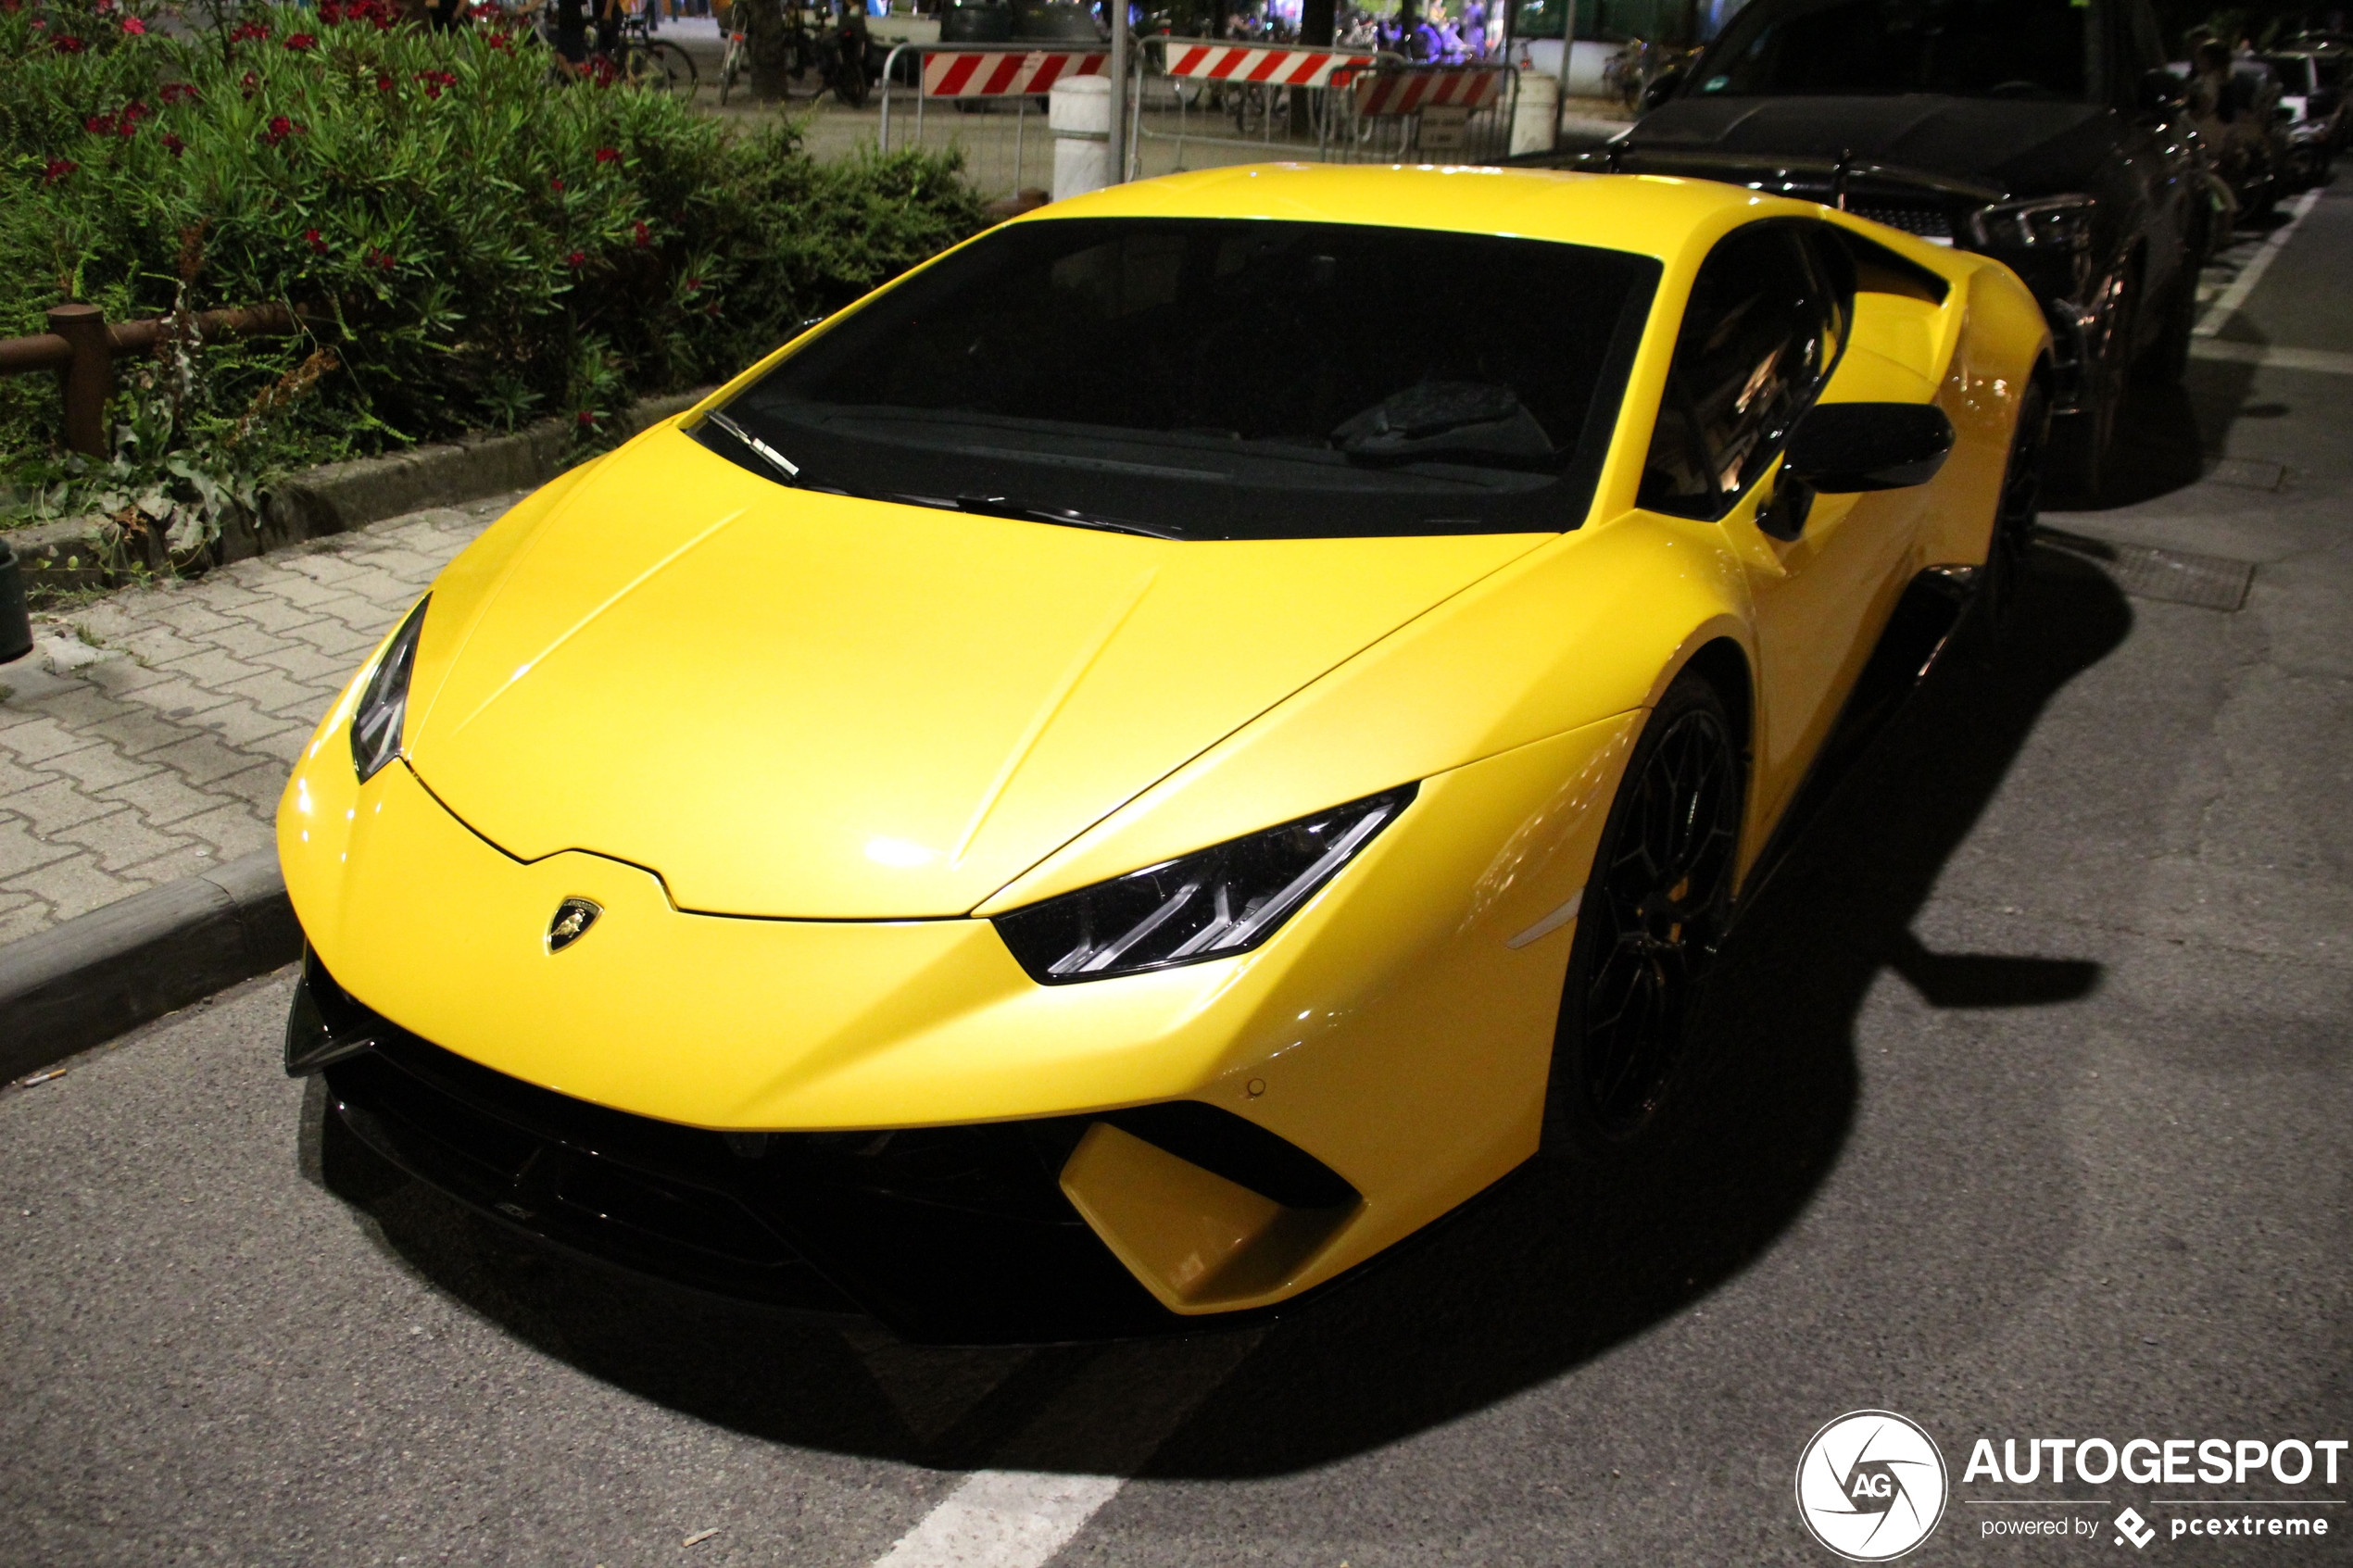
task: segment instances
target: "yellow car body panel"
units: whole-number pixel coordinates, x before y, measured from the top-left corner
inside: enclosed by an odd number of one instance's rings
[[[889,1129],[1063,1117],[1193,1099],[1228,1110],[1314,1156],[1362,1197],[1332,1212],[1286,1210],[1099,1122],[1062,1173],[1070,1201],[1164,1307],[1194,1314],[1271,1304],[1335,1277],[1483,1189],[1535,1151],[1576,902],[1645,711],[1699,649],[1729,646],[1748,672],[1752,759],[1743,858],[1753,859],[1793,794],[1906,583],[1923,568],[1983,562],[2016,409],[2048,340],[2031,295],[2002,268],[1814,207],[1695,182],[1510,170],[1220,169],[1104,191],[1020,221],[1128,215],[1286,218],[1507,233],[1647,253],[1666,269],[1587,519],[1565,533],[1199,544],[1134,538],[788,491],[718,459],[667,423],[520,506],[444,572],[417,651],[405,759],[357,783],[346,734],[365,669],[304,751],[279,814],[279,846],[293,904],[315,951],[352,997],[437,1046],[528,1084],[667,1123],[741,1132]],[[1720,522],[1645,512],[1634,498],[1683,304],[1707,248],[1743,223],[1795,216],[1848,226],[1945,282],[1946,298],[1866,292],[1824,400],[1935,401],[1959,438],[1937,480],[1910,490],[1822,497],[1795,542],[1757,528],[1769,475]],[[1077,985],[1037,985],[988,918],[1405,783],[1413,802],[1262,947],[1237,957]],[[560,956],[545,937],[564,897],[592,898],[605,915]],[[1250,626],[1249,658],[1190,628]]]

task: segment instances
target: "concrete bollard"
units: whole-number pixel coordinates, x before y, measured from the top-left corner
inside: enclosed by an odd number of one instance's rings
[[[1050,91],[1049,123],[1055,141],[1052,196],[1055,202],[1105,187],[1110,182],[1109,139],[1111,97],[1109,78],[1099,74],[1068,78],[1056,82]]]
[[[1556,146],[1560,107],[1560,84],[1556,77],[1523,69],[1517,73],[1516,94],[1512,110],[1509,148],[1511,156],[1552,151]]]

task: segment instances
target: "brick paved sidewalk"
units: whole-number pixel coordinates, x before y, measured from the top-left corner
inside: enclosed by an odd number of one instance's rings
[[[135,892],[268,846],[277,802],[295,756],[359,661],[447,560],[520,497],[507,495],[460,508],[428,509],[241,563],[195,581],[120,592],[75,609],[36,619],[36,653],[0,669],[0,943],[19,939]]]

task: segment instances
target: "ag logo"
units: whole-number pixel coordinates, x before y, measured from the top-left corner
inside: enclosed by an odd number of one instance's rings
[[[1938,1524],[1948,1499],[1948,1477],[1940,1450],[1924,1431],[1906,1418],[1883,1411],[1861,1411],[1833,1420],[1815,1435],[1801,1456],[1796,1477],[1796,1496],[1801,1518],[1818,1541],[1837,1555],[1854,1562],[1877,1562],[1899,1557],[1925,1540]]]

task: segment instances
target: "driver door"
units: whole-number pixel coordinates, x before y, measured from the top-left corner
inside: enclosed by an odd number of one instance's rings
[[[1791,427],[1837,381],[1856,307],[1852,262],[1828,225],[1784,221],[1757,224],[1725,238],[1703,266],[1686,312],[1646,467],[1641,503],[1649,508],[1718,522],[1745,571],[1752,596],[1760,664],[1750,796],[1753,822],[1762,828],[1778,820],[1862,666],[1912,562],[1921,503],[1917,492],[1817,495],[1801,510],[1787,495],[1776,501],[1772,474]]]

